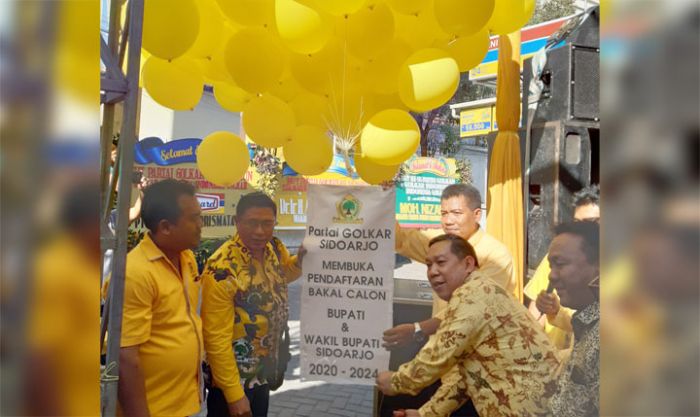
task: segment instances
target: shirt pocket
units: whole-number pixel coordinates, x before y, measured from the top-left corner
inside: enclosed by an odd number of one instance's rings
[[[161,281],[158,286],[158,296],[153,311],[154,319],[164,320],[168,321],[177,319],[186,312],[188,300],[183,286],[176,277],[168,276],[162,276]]]

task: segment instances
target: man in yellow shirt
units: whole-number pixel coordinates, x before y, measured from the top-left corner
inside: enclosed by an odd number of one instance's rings
[[[273,236],[277,210],[275,203],[265,194],[257,192],[242,196],[236,208],[235,220],[237,233],[220,247],[208,260],[202,275],[203,288],[202,313],[205,346],[215,388],[210,390],[208,400],[208,417],[246,416],[265,417],[268,411],[270,387],[269,373],[277,367],[279,338],[287,323],[288,314],[287,285],[301,275],[301,257],[291,256],[281,241]]]
[[[530,311],[544,327],[545,331],[557,348],[564,351],[564,357],[573,345],[573,330],[570,323],[574,311],[560,305],[558,295],[550,289],[550,282],[549,277],[551,270],[547,256],[545,256],[536,270],[533,276],[524,288],[524,293],[531,301],[529,307]],[[598,222],[600,217],[599,198],[599,188],[596,184],[576,192],[573,197],[574,215],[574,222],[586,221]]]
[[[481,195],[475,187],[467,184],[452,184],[444,189],[441,196],[441,222],[442,230],[424,231],[400,228],[397,222],[396,231],[396,252],[421,263],[425,263],[430,239],[442,233],[454,234],[468,241],[475,250],[482,274],[492,279],[511,295],[518,298],[515,293],[517,281],[512,264],[512,256],[501,242],[486,233],[480,228],[479,221],[481,217]],[[422,337],[433,334],[439,325],[440,312],[446,307],[447,303],[434,296],[433,311],[434,318],[417,323],[400,325],[386,331],[384,335],[385,347],[392,348],[400,347],[412,341],[416,337]]]
[[[127,256],[119,373],[119,413],[130,417],[155,416],[187,416],[199,412],[201,403],[201,362],[203,354],[201,330],[201,322],[197,314],[199,287],[197,264],[192,249],[198,247],[202,227],[201,210],[193,187],[187,183],[174,180],[163,180],[144,189],[141,217],[149,232]]]
[[[99,186],[91,183],[75,185],[67,192],[61,208],[61,231],[41,246],[33,263],[33,276],[29,301],[26,358],[24,409],[21,415],[44,416],[92,416],[100,414],[100,393],[96,378],[99,374],[99,365],[95,359],[99,349],[95,342],[100,329],[95,325],[99,302],[94,296],[96,287],[99,283],[100,254],[99,235]],[[5,301],[17,296],[11,286],[2,293]],[[5,382],[11,384],[9,375]]]
[[[411,362],[402,365],[397,372],[385,371],[376,376],[378,388],[386,395],[405,393],[415,394],[438,378],[442,378],[442,385],[427,403],[418,410],[405,410],[402,415],[416,417],[440,417],[447,416],[471,398],[480,417],[513,416],[530,416],[544,412],[551,396],[555,373],[559,365],[555,350],[544,333],[522,305],[489,277],[481,273],[475,251],[467,241],[455,235],[441,235],[431,240],[427,258],[428,278],[433,289],[441,299],[449,302],[437,331]]]

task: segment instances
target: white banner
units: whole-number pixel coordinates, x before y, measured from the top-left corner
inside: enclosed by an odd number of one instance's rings
[[[301,304],[301,380],[314,380],[367,385],[374,385],[377,372],[389,368],[389,352],[381,347],[382,333],[393,326],[393,295],[395,204],[395,189],[384,190],[380,187],[342,187],[309,184],[308,191],[307,229],[303,245],[308,251],[303,263],[303,286]]]

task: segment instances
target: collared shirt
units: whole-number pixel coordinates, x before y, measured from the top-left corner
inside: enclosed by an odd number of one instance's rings
[[[575,313],[571,321],[575,337],[574,347],[570,358],[559,378],[557,390],[550,403],[551,415],[559,417],[599,416],[599,356],[600,348],[599,329],[600,309],[599,302],[595,302],[584,309]]]
[[[568,322],[575,311],[562,306],[557,314],[557,320],[552,320],[545,314],[545,332],[558,349],[563,350],[571,349],[573,342],[573,335]],[[535,301],[540,292],[546,290],[549,285],[549,275],[551,271],[550,264],[546,255],[538,266],[533,276],[524,288],[524,294],[533,301]]]
[[[479,271],[473,271],[463,285],[454,292],[444,313],[444,317],[437,331],[411,362],[402,365],[392,378],[392,386],[396,392],[414,394],[442,376],[442,385],[429,401],[419,411],[421,416],[446,416],[461,406],[470,397],[480,416],[530,416],[544,411],[549,397],[553,394],[555,381],[554,376],[559,364],[554,347],[526,309],[510,296],[498,285]]]
[[[223,244],[208,260],[202,275],[203,288],[202,313],[204,328],[204,342],[215,385],[223,391],[227,402],[233,402],[243,397],[243,389],[266,383],[263,376],[266,359],[275,356],[280,332],[288,319],[287,283],[300,276],[301,271],[296,265],[296,256],[290,256],[285,246],[277,238],[266,246],[263,265],[254,258],[236,233],[233,238]]]
[[[49,361],[55,384],[53,396],[58,402],[54,415],[79,416],[100,415],[99,387],[94,381],[100,372],[95,359],[97,348],[95,341],[99,334],[99,327],[93,326],[99,306],[99,301],[95,299],[95,289],[99,282],[99,262],[91,259],[87,249],[75,238],[67,234],[61,234],[40,249],[34,261],[34,279],[31,286],[31,295],[28,322],[28,346],[31,351],[40,354]],[[3,297],[12,297],[12,288],[4,287]]]
[[[468,240],[474,249],[478,259],[480,273],[490,277],[516,299],[520,299],[517,293],[517,280],[512,262],[512,257],[505,245],[479,228]],[[415,260],[424,264],[428,252],[429,242],[432,238],[445,233],[440,229],[419,230],[401,228],[397,226],[395,244],[397,253]],[[433,316],[445,309],[447,304],[434,294],[433,299]]]
[[[201,402],[201,363],[203,352],[200,319],[197,314],[199,288],[197,264],[193,251],[187,250],[180,253],[180,270],[178,270],[153,241],[150,234],[146,234],[141,242],[128,254],[126,266],[121,347],[139,346],[140,362],[144,377],[147,401],[150,414],[155,416],[172,415],[188,416],[199,411]]]

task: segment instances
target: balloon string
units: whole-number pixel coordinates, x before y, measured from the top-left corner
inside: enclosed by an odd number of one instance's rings
[[[347,51],[348,22],[347,15],[345,18],[345,33],[343,47],[343,63],[341,85],[341,119],[340,124],[342,125],[344,120],[345,114],[345,95],[346,79],[347,75],[346,73]],[[348,126],[348,132],[344,136],[349,139],[350,136],[350,126]]]

